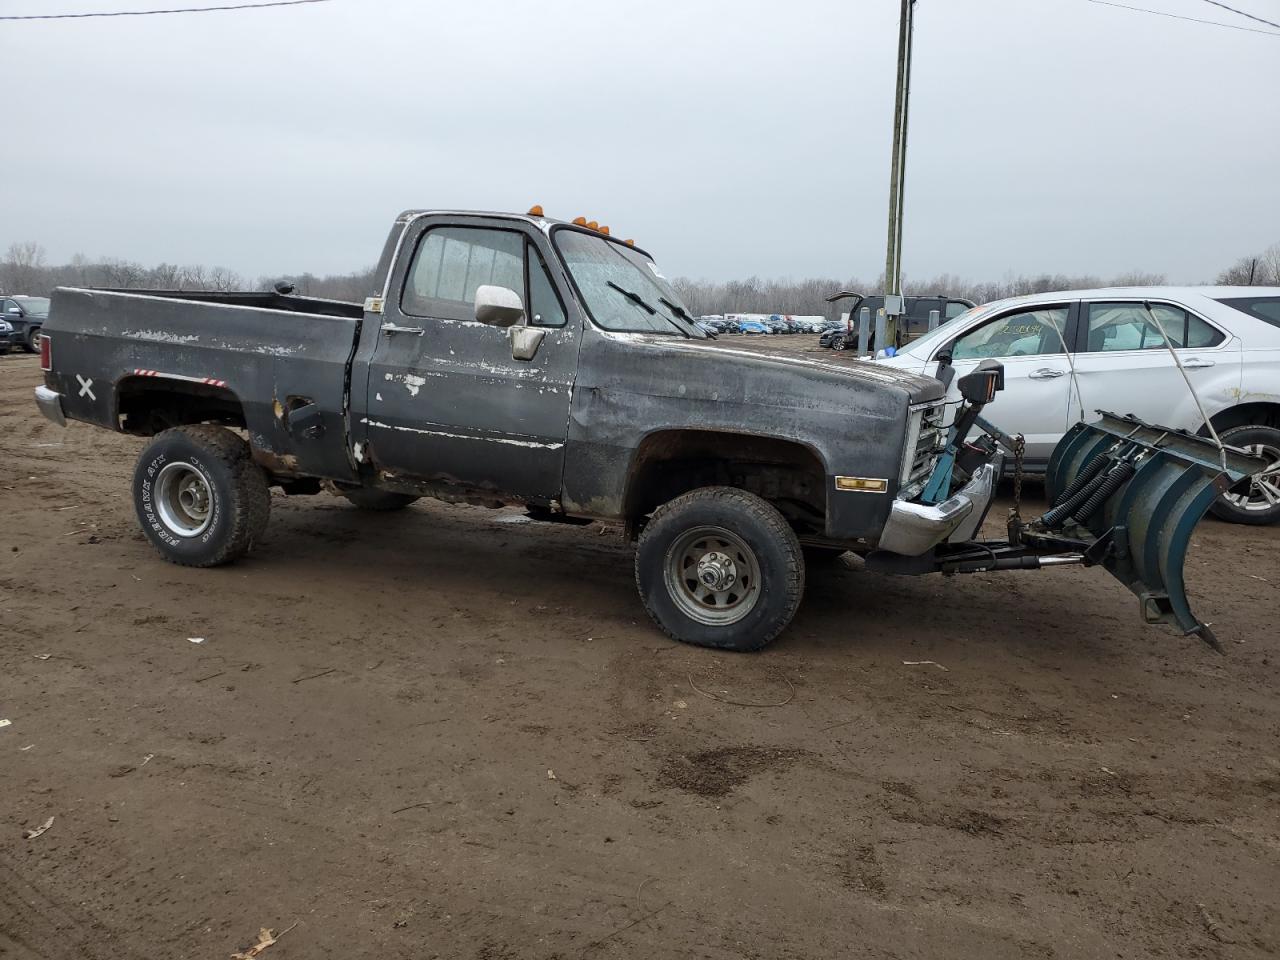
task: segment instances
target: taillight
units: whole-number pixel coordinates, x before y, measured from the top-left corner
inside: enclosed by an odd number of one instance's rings
[[[41,370],[47,372],[51,371],[51,338],[41,330],[39,341]]]

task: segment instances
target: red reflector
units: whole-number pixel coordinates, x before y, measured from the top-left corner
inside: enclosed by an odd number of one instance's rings
[[[41,331],[39,344],[40,350],[40,362],[41,370],[47,372],[51,371],[51,341],[49,336]]]

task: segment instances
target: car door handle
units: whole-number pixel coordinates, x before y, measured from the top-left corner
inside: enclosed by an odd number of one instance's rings
[[[1187,359],[1182,362],[1183,367],[1189,369],[1195,369],[1212,367],[1215,365],[1215,361],[1192,357]]]
[[[384,323],[381,327],[382,333],[386,336],[391,336],[395,334],[410,334],[419,336],[423,336],[425,332],[425,328],[419,327],[403,326],[392,323]]]
[[[1064,375],[1066,371],[1050,368],[1041,368],[1028,375],[1029,379],[1040,380],[1046,380],[1058,378]]]

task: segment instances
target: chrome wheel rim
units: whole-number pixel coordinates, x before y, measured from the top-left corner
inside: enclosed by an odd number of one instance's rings
[[[689,530],[675,540],[667,552],[664,566],[666,587],[671,598],[679,609],[696,622],[713,626],[721,626],[739,622],[751,612],[760,597],[760,567],[754,552],[740,537],[724,528],[715,526],[703,526]]]
[[[170,463],[162,469],[156,480],[154,498],[156,510],[162,522],[171,533],[186,538],[197,537],[207,530],[212,520],[213,493],[204,475],[188,463]]]
[[[1235,507],[1250,512],[1260,512],[1280,508],[1280,448],[1269,444],[1256,443],[1245,445],[1241,449],[1250,454],[1261,457],[1267,461],[1267,466],[1223,495],[1224,499]]]

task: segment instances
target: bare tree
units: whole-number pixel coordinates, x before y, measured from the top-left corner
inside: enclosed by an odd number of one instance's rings
[[[37,242],[33,241],[13,242],[7,250],[5,258],[0,264],[0,288],[10,293],[21,294],[37,288],[45,262],[45,249]]]

